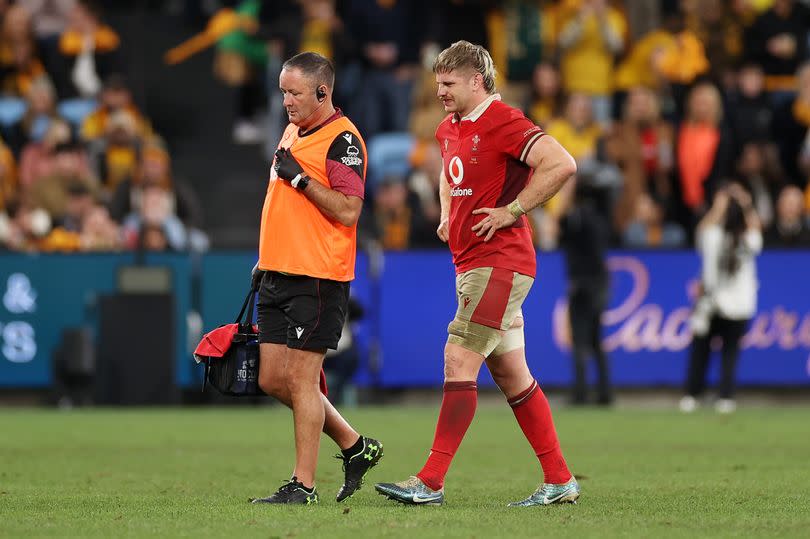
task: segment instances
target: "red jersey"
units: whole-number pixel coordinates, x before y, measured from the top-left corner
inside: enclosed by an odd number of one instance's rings
[[[525,187],[532,171],[524,162],[531,148],[545,133],[519,110],[502,103],[497,93],[486,100],[467,116],[461,119],[455,114],[449,115],[437,128],[436,137],[442,151],[443,169],[450,188],[449,244],[458,274],[479,267],[495,267],[509,270],[533,277],[536,273],[536,257],[527,217],[522,215],[511,227],[497,230],[488,242],[484,242],[485,234],[479,237],[471,230],[474,225],[485,218],[486,214],[472,215],[473,210],[486,207],[492,208],[509,205]]]

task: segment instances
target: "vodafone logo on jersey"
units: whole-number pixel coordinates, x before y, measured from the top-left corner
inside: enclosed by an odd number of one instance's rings
[[[454,156],[450,161],[448,168],[448,173],[453,184],[457,186],[462,183],[464,175],[464,169],[462,160],[458,156]],[[451,189],[450,193],[451,197],[466,196],[470,196],[474,193],[471,188],[464,188],[456,187]]]
[[[454,156],[450,161],[448,167],[448,171],[452,181],[455,185],[459,185],[463,181],[464,171],[462,160],[458,156]]]

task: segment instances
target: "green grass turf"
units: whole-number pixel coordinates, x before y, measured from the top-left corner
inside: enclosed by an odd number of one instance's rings
[[[445,507],[411,507],[394,504],[374,492],[373,482],[401,480],[421,468],[431,442],[437,410],[435,406],[350,409],[346,414],[359,430],[384,440],[386,457],[369,475],[365,487],[343,505],[333,500],[343,477],[330,440],[323,439],[318,478],[321,505],[310,507],[250,506],[247,497],[271,494],[290,473],[293,461],[291,414],[278,406],[217,409],[84,410],[64,413],[52,410],[0,409],[0,537],[80,536],[85,537],[414,537],[685,537],[734,536],[807,537],[810,524],[810,425],[807,407],[743,409],[731,417],[720,417],[707,410],[687,417],[669,410],[558,410],[555,421],[571,470],[580,476],[583,493],[580,504],[522,509],[504,507],[506,503],[529,494],[540,480],[539,468],[508,407],[482,404],[447,478]]]

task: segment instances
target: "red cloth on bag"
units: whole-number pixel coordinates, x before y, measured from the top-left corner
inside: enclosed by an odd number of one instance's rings
[[[223,357],[230,347],[234,337],[238,331],[238,324],[230,323],[219,327],[205,334],[195,349],[194,354],[195,359],[198,363],[201,362],[203,357]],[[322,394],[328,397],[328,389],[324,370],[321,368],[319,384]],[[253,328],[258,333],[258,329],[254,323]]]
[[[234,336],[238,330],[238,324],[232,323],[217,328],[204,335],[194,352],[195,359],[199,362],[202,356],[209,357],[223,357],[230,347]]]

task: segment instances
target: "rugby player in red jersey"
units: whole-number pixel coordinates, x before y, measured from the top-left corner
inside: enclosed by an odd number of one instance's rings
[[[444,393],[431,452],[421,472],[400,483],[381,483],[374,486],[378,492],[402,503],[438,505],[444,503],[444,479],[453,458],[476,412],[478,372],[484,362],[507,400],[519,424],[539,460],[545,477],[538,488],[530,497],[509,505],[530,506],[577,501],[580,490],[563,457],[547,400],[526,364],[521,306],[532,285],[536,271],[536,258],[526,213],[551,198],[576,171],[575,161],[565,149],[517,110],[501,102],[495,88],[495,70],[491,56],[485,48],[461,40],[443,51],[434,63],[439,98],[449,114],[435,132],[444,159],[440,183],[441,221],[436,234],[451,247],[456,272],[457,311],[448,328],[449,335],[444,353]]]

